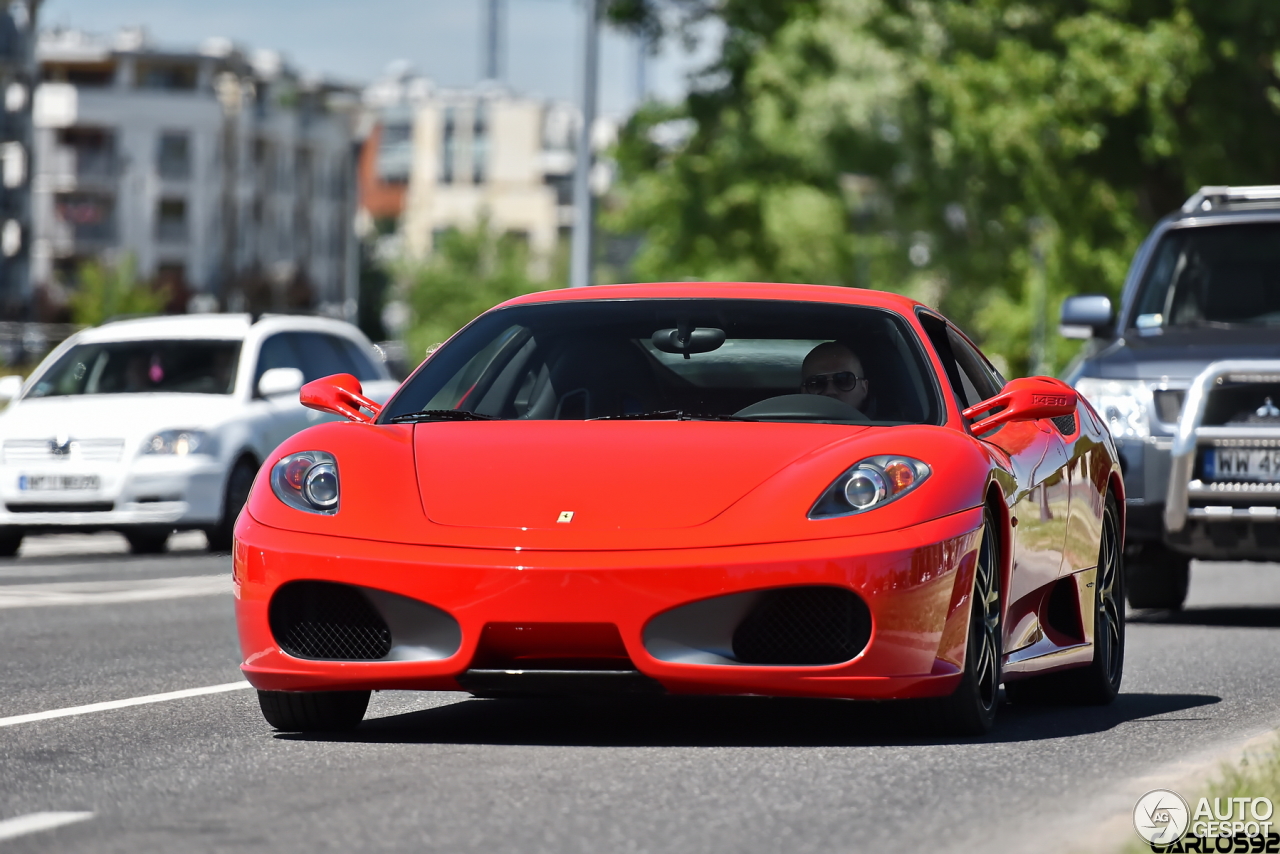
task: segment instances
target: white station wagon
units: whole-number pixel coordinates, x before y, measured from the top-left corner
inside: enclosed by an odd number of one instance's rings
[[[297,391],[303,383],[332,374],[349,372],[361,380],[368,397],[384,402],[396,388],[378,351],[357,328],[337,320],[295,316],[185,315],[118,321],[78,332],[52,352],[22,385],[19,377],[0,378],[0,398],[12,399],[0,418],[0,556],[13,556],[27,533],[108,530],[122,532],[134,553],[162,552],[173,530],[205,530],[211,551],[229,551],[234,524],[262,460],[286,437],[329,416],[301,407]]]

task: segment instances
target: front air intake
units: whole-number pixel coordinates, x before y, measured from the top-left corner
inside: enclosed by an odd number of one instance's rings
[[[854,593],[843,588],[815,586],[782,589],[768,592],[737,626],[732,639],[733,654],[739,663],[765,665],[824,665],[845,662],[860,654],[870,639],[871,621],[867,605]]]
[[[343,584],[314,581],[290,582],[280,588],[271,600],[268,616],[271,630],[281,649],[292,656],[311,659],[376,660],[385,658],[391,650],[391,635],[387,623],[359,589]]]

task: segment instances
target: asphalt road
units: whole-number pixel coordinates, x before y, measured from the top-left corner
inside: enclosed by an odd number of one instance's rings
[[[833,702],[736,699],[554,702],[388,692],[375,695],[365,722],[354,734],[338,739],[275,734],[262,720],[252,691],[240,689],[5,726],[5,718],[239,681],[226,559],[204,555],[199,534],[179,538],[168,555],[134,559],[113,536],[35,539],[0,570],[0,852],[309,851],[586,852],[766,852],[1072,850],[1103,820],[1132,807],[1132,779],[1173,771],[1179,758],[1280,725],[1280,566],[1198,564],[1187,611],[1173,619],[1138,615],[1131,621],[1124,694],[1105,709],[1004,708],[995,735],[979,742],[949,743],[922,739],[899,724],[892,709]]]

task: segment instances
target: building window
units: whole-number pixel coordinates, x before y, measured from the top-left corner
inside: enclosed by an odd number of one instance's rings
[[[156,235],[158,242],[167,243],[184,242],[188,236],[187,202],[183,199],[162,199],[158,206],[156,225]]]
[[[136,75],[138,89],[178,91],[192,91],[197,87],[197,68],[196,63],[164,61],[138,61]]]
[[[376,172],[378,180],[384,183],[402,185],[408,183],[412,160],[412,140],[413,128],[410,115],[385,117],[380,133],[376,158]]]
[[[445,107],[443,126],[440,183],[448,184],[453,183],[458,141],[457,140],[455,107]]]
[[[473,182],[480,185],[486,181],[490,140],[488,130],[488,109],[484,101],[479,101],[476,106],[475,116],[473,126],[473,144],[472,149],[473,171]]]
[[[79,193],[68,193],[55,196],[55,213],[61,230],[65,229],[76,248],[99,246],[115,242],[116,236],[114,209],[114,199],[109,196]]]
[[[118,163],[115,151],[115,135],[111,129],[79,126],[60,129],[57,133],[58,145],[68,150],[75,163],[72,170],[78,179],[113,179],[118,177]]]
[[[187,132],[163,132],[159,139],[157,159],[157,171],[164,180],[188,180],[191,175],[191,152],[190,137]]]

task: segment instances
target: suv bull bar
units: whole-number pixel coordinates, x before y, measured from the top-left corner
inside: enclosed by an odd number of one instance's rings
[[[1173,533],[1181,532],[1189,519],[1220,521],[1280,522],[1280,483],[1254,482],[1217,483],[1207,484],[1193,477],[1197,452],[1201,447],[1280,448],[1280,428],[1271,426],[1202,426],[1210,392],[1220,382],[1280,382],[1280,360],[1225,360],[1209,364],[1195,379],[1188,391],[1174,438],[1164,517],[1166,531]],[[1256,506],[1220,505],[1189,507],[1191,499],[1238,498],[1254,495],[1265,498],[1269,503]]]

